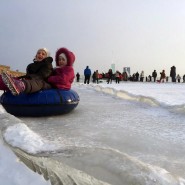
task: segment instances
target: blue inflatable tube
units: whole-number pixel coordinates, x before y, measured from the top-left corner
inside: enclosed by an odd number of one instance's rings
[[[0,102],[7,112],[15,116],[26,117],[37,117],[46,116],[59,115],[63,114],[68,113],[74,109],[78,104],[80,99],[79,98],[78,94],[73,90],[66,90],[52,89],[48,89],[50,90],[45,90],[35,93],[29,94],[25,94],[23,93],[17,96],[12,95],[10,92],[4,92],[0,98]]]

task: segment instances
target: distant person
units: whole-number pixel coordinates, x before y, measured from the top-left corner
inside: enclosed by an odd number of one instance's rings
[[[87,84],[85,83],[89,84],[91,75],[91,69],[90,71],[89,66],[86,66],[85,70],[84,71],[85,80],[84,78],[84,84]]]
[[[152,76],[154,80],[154,82],[156,82],[157,74],[156,70],[154,70],[152,74]]]
[[[92,75],[92,82],[95,83],[96,81],[96,72],[94,71]]]
[[[152,76],[150,75],[148,77],[150,83],[152,80]]]
[[[122,77],[123,75],[123,80],[126,81],[128,81],[128,77],[129,78],[127,74],[127,72],[123,72]]]
[[[144,71],[141,71],[140,77],[140,81],[143,82],[144,78]]]
[[[131,77],[130,76],[130,81],[136,81],[136,73],[133,73]]]
[[[113,74],[112,69],[109,69],[108,73],[108,77],[107,84],[112,83]]]
[[[176,82],[176,67],[174,66],[172,66],[170,72],[170,77],[172,78],[172,82]]]
[[[95,80],[98,85],[99,81],[99,73],[97,69],[95,73],[95,79],[97,80]]]
[[[6,85],[13,95],[19,95],[20,93],[24,93],[28,94],[40,91],[41,90],[48,89],[52,88],[50,84],[47,81],[48,77],[52,74],[53,68],[52,64],[53,60],[52,56],[51,58],[48,49],[44,48],[40,48],[37,52],[35,58],[34,56],[33,62],[28,65],[26,69],[26,75],[16,78],[12,77],[7,73],[3,72],[2,75],[2,79]]]
[[[76,77],[76,81],[79,82],[80,80],[80,76],[79,72],[77,72]]]
[[[69,90],[71,89],[71,84],[72,84],[75,77],[73,66],[73,64],[75,60],[75,55],[70,51],[66,48],[63,47],[57,50],[55,55],[56,67],[53,71],[52,75],[48,78],[48,83],[49,83],[55,88]]]
[[[165,70],[161,70],[163,71],[159,74],[161,75],[160,78],[159,82],[164,82],[166,78]]]
[[[181,79],[181,78],[182,77],[178,74],[176,78],[178,82],[179,84]]]
[[[183,81],[185,84],[185,75],[183,75]]]
[[[135,75],[135,81],[139,81],[139,75],[138,70]]]
[[[119,83],[120,79],[120,75],[119,71],[116,71],[115,76],[116,83]]]
[[[145,81],[147,82],[148,81],[148,77],[146,75]]]

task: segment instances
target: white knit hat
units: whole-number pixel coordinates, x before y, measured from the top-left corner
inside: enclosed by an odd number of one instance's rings
[[[37,53],[40,49],[41,50],[45,51],[47,55],[48,58],[50,55],[50,53],[48,49],[46,48],[42,48],[38,49]]]

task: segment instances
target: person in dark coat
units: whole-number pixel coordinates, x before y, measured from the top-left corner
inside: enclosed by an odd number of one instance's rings
[[[2,74],[2,78],[4,82],[13,95],[17,95],[21,93],[25,93],[27,94],[32,93],[45,89],[49,89],[52,87],[51,86],[48,82],[47,84],[47,79],[51,74],[53,70],[52,61],[53,63],[53,59],[54,58],[50,57],[49,51],[45,48],[42,48],[38,50],[34,59],[33,62],[28,65],[26,71],[26,75],[16,78],[11,77],[11,76],[4,72]]]
[[[85,80],[84,78],[84,84],[87,84],[85,83],[89,84],[91,75],[91,71],[89,67],[90,66],[86,66],[85,70],[84,71]]]
[[[76,76],[76,80],[78,83],[80,79],[80,75],[79,72],[77,72]]]
[[[164,82],[166,78],[165,70],[161,70],[163,71],[159,74],[162,75],[160,77],[160,81],[158,82]]]
[[[71,84],[72,84],[75,77],[73,66],[73,64],[75,60],[75,55],[70,51],[66,48],[62,47],[56,51],[55,59],[56,63],[56,67],[53,72],[48,79],[48,81],[52,86],[52,87],[60,89],[70,90],[71,88]]]
[[[95,83],[96,81],[96,72],[94,71],[92,75],[92,82]]]
[[[112,69],[109,69],[108,73],[108,77],[107,84],[112,83],[113,75]]]
[[[139,81],[139,74],[140,73],[136,72],[135,77],[135,81]]]
[[[172,82],[176,82],[176,67],[174,66],[172,66],[170,72],[170,77],[172,78]]]
[[[185,84],[185,75],[183,75],[183,81]]]
[[[154,82],[156,82],[157,74],[156,70],[154,70],[152,74],[153,79],[154,77]]]
[[[95,81],[98,85],[99,81],[99,73],[97,69],[95,72]]]

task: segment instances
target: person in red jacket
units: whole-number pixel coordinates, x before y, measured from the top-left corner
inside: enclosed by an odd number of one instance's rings
[[[56,67],[53,71],[52,75],[48,78],[48,83],[49,83],[55,88],[68,90],[71,89],[71,85],[73,82],[75,76],[73,66],[73,64],[75,60],[75,55],[70,51],[66,48],[61,48],[56,51],[55,59],[56,63]]]

